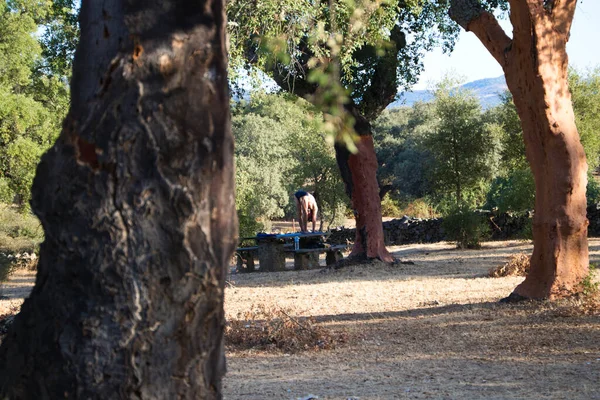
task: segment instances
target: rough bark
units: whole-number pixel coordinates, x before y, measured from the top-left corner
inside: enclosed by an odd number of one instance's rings
[[[42,157],[32,189],[32,208],[44,226],[45,240],[41,247],[36,284],[0,348],[0,398],[18,399],[88,398],[93,399],[201,399],[220,398],[221,378],[224,371],[223,338],[223,291],[226,268],[236,243],[232,164],[233,144],[229,126],[224,15],[222,1],[148,0],[83,1],[81,8],[81,38],[74,62],[71,109],[57,143]]]
[[[493,16],[479,8],[475,0],[452,0],[451,16],[467,30],[473,31],[502,66],[520,118],[524,134],[527,157],[534,175],[536,188],[535,214],[533,224],[534,247],[530,271],[524,282],[515,289],[512,296],[516,298],[555,298],[567,296],[579,290],[579,284],[588,272],[589,259],[588,255],[586,205],[587,163],[575,123],[567,78],[568,58],[566,52],[566,45],[576,4],[575,0],[554,2],[546,7],[539,1],[510,1],[513,40],[504,33]]]
[[[336,157],[347,192],[351,199],[356,221],[356,233],[355,240],[350,257],[357,258],[376,258],[386,262],[393,262],[393,257],[385,247],[381,211],[381,203],[379,195],[379,188],[376,176],[378,166],[373,143],[373,138],[370,132],[370,124],[353,108],[349,108],[356,120],[355,129],[359,136],[359,140],[356,144],[358,151],[355,155],[350,153],[344,145],[336,144]]]

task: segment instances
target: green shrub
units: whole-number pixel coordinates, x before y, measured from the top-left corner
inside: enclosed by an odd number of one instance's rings
[[[456,242],[458,248],[477,249],[481,247],[481,242],[489,237],[490,233],[490,229],[485,216],[465,207],[458,207],[444,217],[442,224],[447,240]]]
[[[600,185],[596,179],[590,174],[588,177],[588,183],[586,189],[587,206],[595,205],[600,203]]]
[[[487,194],[486,209],[498,208],[499,212],[513,211],[517,212],[531,210],[534,208],[535,194],[535,185],[531,171],[528,169],[513,170],[507,177],[499,177],[494,180]]]
[[[386,194],[381,202],[381,208],[382,216],[389,217],[396,217],[401,215],[401,211],[397,201],[396,201],[389,196],[389,194]]]
[[[16,266],[13,259],[9,258],[6,254],[2,253],[0,253],[0,283],[4,282],[7,280],[14,270]]]
[[[36,217],[29,213],[23,214],[19,212],[17,207],[0,204],[0,282],[6,281],[14,269],[30,265],[29,263],[24,263],[25,259],[20,259],[14,256],[19,254],[28,253],[37,253],[39,246],[43,239],[43,230],[39,221]],[[31,265],[35,265],[32,261]]]
[[[242,214],[238,210],[239,234],[239,238],[247,237],[251,237],[255,236],[257,232],[260,232],[264,230],[264,225],[252,217]]]
[[[40,222],[32,213],[20,213],[18,207],[0,204],[0,237],[5,236],[17,240],[24,239],[29,240],[33,243],[40,243],[44,238],[44,231]],[[0,250],[2,250],[2,245],[0,245]]]
[[[595,271],[597,270],[597,266],[594,264],[589,264],[589,272],[587,276],[583,280],[580,284],[582,294],[586,296],[592,296],[597,294],[599,290],[600,286],[599,282],[595,281],[594,276],[595,278]]]
[[[533,236],[532,223],[533,222],[532,218],[529,218],[528,222],[526,223],[521,232],[519,236],[519,238],[529,240],[533,240]]]
[[[2,177],[0,177],[0,202],[5,203],[11,203],[14,197],[14,193],[10,187],[10,183],[6,178]]]

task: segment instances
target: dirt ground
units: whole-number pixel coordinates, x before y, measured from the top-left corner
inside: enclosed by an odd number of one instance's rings
[[[533,303],[513,305],[499,305],[498,300],[508,295],[523,278],[487,278],[487,270],[505,262],[510,254],[532,251],[529,242],[487,242],[482,250],[461,252],[448,243],[399,246],[390,248],[396,257],[415,264],[402,264],[397,267],[380,266],[356,266],[335,272],[307,271],[231,275],[231,286],[226,291],[226,314],[230,320],[259,304],[292,310],[296,316],[313,316],[331,330],[347,332],[350,339],[335,349],[290,354],[252,350],[227,351],[228,372],[224,382],[225,399],[292,399],[314,397],[324,399],[600,399],[600,316],[569,316],[567,304]],[[600,262],[600,239],[590,239],[591,263]]]
[[[487,278],[489,268],[503,264],[511,254],[532,251],[529,241],[487,242],[481,251],[460,251],[447,243],[395,246],[390,249],[396,257],[415,264],[354,266],[333,272],[318,270],[271,273],[231,274],[226,291],[226,316],[232,320],[260,304],[270,307],[280,307],[295,316],[314,316],[319,325],[336,332],[346,332],[348,340],[332,350],[308,351],[291,354],[276,351],[248,350],[227,351],[228,372],[224,381],[225,399],[349,399],[600,399],[600,316],[573,315],[569,312],[572,302],[501,305],[497,300],[508,295],[523,278]],[[30,290],[34,277],[31,272],[20,271],[4,286],[1,294],[10,298],[0,301],[0,314],[19,305]],[[591,263],[600,263],[600,239],[590,239]]]
[[[32,289],[34,284],[36,271],[32,271],[27,269],[20,269],[13,272],[10,277],[9,281],[0,285],[0,316],[14,312],[19,309],[25,298],[28,296]]]

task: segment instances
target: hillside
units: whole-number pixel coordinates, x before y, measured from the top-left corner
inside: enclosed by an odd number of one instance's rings
[[[461,88],[473,91],[479,100],[483,109],[491,108],[499,104],[501,100],[500,95],[508,89],[505,82],[504,75],[499,77],[482,79],[466,83]],[[410,92],[404,92],[399,99],[390,104],[387,108],[395,108],[405,106],[411,106],[418,101],[427,102],[433,100],[433,95],[431,91],[427,90],[417,90]]]

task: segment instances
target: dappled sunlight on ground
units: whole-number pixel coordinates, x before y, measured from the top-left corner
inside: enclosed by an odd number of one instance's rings
[[[226,293],[226,316],[233,319],[258,304],[279,307],[300,316],[314,316],[322,326],[348,334],[348,343],[331,350],[290,354],[254,350],[228,351],[228,371],[224,385],[226,399],[295,399],[311,394],[323,399],[347,399],[353,397],[364,399],[431,399],[520,398],[587,399],[600,398],[600,316],[572,316],[562,311],[563,303],[526,303],[515,305],[500,305],[497,300],[506,296],[522,281],[522,277],[488,278],[488,270],[506,262],[511,254],[532,251],[532,244],[526,241],[486,242],[482,250],[457,250],[449,243],[423,244],[391,247],[394,257],[414,263],[392,267],[382,264],[351,266],[338,271],[320,270],[271,273],[232,274]],[[590,239],[591,262],[597,263],[600,258],[600,239]]]

